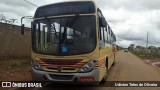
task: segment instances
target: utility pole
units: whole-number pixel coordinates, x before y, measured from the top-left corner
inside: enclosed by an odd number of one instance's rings
[[[149,32],[147,32],[147,36],[146,47],[146,52],[148,55],[148,37],[149,39],[148,35],[149,37]]]

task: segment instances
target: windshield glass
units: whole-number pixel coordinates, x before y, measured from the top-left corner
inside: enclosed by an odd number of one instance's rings
[[[73,55],[83,54],[88,53],[94,50],[96,46],[96,28],[95,17],[93,16],[75,16],[71,17],[55,18],[48,19],[48,18],[34,21],[32,37],[32,48],[35,53],[50,55],[60,56]]]

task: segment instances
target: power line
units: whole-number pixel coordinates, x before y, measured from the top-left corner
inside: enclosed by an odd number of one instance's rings
[[[40,0],[31,0],[32,2],[36,2],[37,5],[42,6],[43,4],[47,4],[43,2],[46,2],[43,0],[41,0],[41,3]]]
[[[36,7],[40,7],[26,0],[23,0],[26,2]]]

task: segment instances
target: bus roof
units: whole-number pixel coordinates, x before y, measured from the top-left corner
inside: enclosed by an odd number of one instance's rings
[[[43,6],[42,6],[38,8],[37,9],[35,13],[35,16],[33,17],[37,18],[49,16],[63,15],[76,14],[88,14],[95,13],[96,9],[96,7],[93,1],[72,1],[68,2],[64,2],[52,4],[47,5]]]

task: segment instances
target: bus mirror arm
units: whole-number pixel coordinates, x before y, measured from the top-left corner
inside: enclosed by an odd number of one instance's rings
[[[25,25],[23,23],[21,26],[21,35],[25,35],[24,34]]]
[[[25,16],[21,18],[21,35],[24,35],[25,25],[23,24],[23,20],[24,18],[33,19],[33,17],[31,16]],[[31,25],[31,27],[32,27],[32,26]]]
[[[24,34],[25,25],[23,23],[22,25],[23,19],[26,17],[22,17],[21,19],[21,35],[25,35]]]

